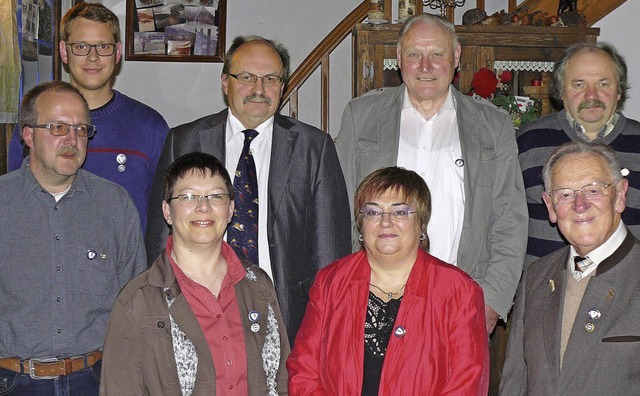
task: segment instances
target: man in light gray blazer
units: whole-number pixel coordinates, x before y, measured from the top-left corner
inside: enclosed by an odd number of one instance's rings
[[[610,146],[579,141],[564,144],[554,151],[544,165],[543,174],[545,189],[543,196],[551,222],[555,223],[570,245],[527,265],[518,290],[499,393],[506,396],[533,395],[549,396],[558,395],[640,395],[640,243],[627,229],[620,217],[625,207],[628,181],[623,178],[618,160]]]
[[[450,85],[460,58],[460,47],[452,24],[442,18],[427,13],[410,18],[404,24],[398,44],[397,57],[404,82],[402,86],[375,91],[349,102],[344,112],[336,146],[351,199],[361,180],[375,169],[396,165],[414,170],[425,178],[433,196],[433,211],[428,230],[431,255],[456,265],[471,275],[483,287],[488,333],[492,331],[499,317],[507,318],[521,273],[526,243],[528,217],[515,140],[515,132],[510,117],[486,101],[480,101],[461,94]]]
[[[186,153],[200,151],[214,155],[224,163],[230,173],[234,176],[244,140],[243,129],[253,129],[259,133],[249,145],[256,164],[259,203],[258,232],[259,265],[271,276],[274,282],[289,337],[292,343],[305,311],[309,289],[319,269],[350,253],[349,208],[345,182],[331,137],[316,128],[276,113],[289,70],[289,55],[283,46],[260,36],[236,37],[226,56],[221,79],[229,108],[220,112],[174,128],[168,134],[158,166],[149,205],[149,222],[145,238],[149,260],[154,260],[163,251],[169,231],[161,211],[163,175],[173,160]]]

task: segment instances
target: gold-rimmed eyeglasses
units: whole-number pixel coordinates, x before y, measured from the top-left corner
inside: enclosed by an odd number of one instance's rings
[[[575,200],[577,194],[581,193],[586,200],[597,200],[607,195],[607,188],[615,183],[613,181],[609,183],[599,182],[595,182],[585,185],[578,189],[566,188],[555,189],[548,194],[555,203],[560,203],[560,204],[572,202]]]
[[[89,124],[71,124],[59,122],[52,122],[48,123],[30,126],[32,128],[36,128],[47,129],[51,135],[56,136],[66,136],[72,127],[78,137],[85,138],[89,138],[93,137],[97,130],[96,126]]]
[[[283,77],[279,75],[275,74],[270,74],[260,77],[248,72],[243,72],[238,74],[226,73],[226,74],[236,79],[240,83],[244,85],[252,85],[256,83],[258,79],[262,80],[263,84],[266,86],[276,87],[281,85],[283,81]]]

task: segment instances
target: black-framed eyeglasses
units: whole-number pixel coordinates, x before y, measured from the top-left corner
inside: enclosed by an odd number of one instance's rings
[[[96,54],[99,56],[110,56],[114,54],[116,48],[116,44],[112,43],[108,43],[90,44],[82,42],[75,42],[71,43],[66,43],[71,47],[71,51],[73,55],[80,56],[86,56],[90,54],[92,48],[95,48]]]
[[[364,220],[372,222],[379,221],[385,214],[389,215],[390,219],[393,221],[401,222],[406,220],[413,214],[418,213],[415,211],[411,211],[410,208],[400,208],[389,212],[385,212],[378,208],[365,208],[359,212],[362,216]]]
[[[224,205],[229,203],[230,197],[230,193],[217,193],[205,195],[201,195],[190,193],[182,193],[168,199],[169,202],[176,199],[179,204],[187,206],[197,206],[203,198],[209,204],[213,206],[220,205]]]
[[[283,77],[279,75],[275,74],[270,74],[260,77],[248,72],[237,73],[239,74],[226,73],[226,74],[236,79],[240,83],[244,85],[251,85],[255,84],[258,79],[261,79],[264,85],[273,87],[280,86],[283,81]]]
[[[580,189],[564,188],[556,189],[548,193],[554,202],[559,203],[567,203],[572,202],[575,200],[577,193],[581,193],[586,200],[597,200],[607,195],[606,189],[614,183],[614,181],[609,183],[599,182],[594,182],[581,187]]]
[[[89,138],[93,137],[97,130],[96,126],[89,124],[71,124],[59,122],[52,122],[48,123],[30,126],[32,128],[36,128],[47,129],[52,136],[66,136],[72,127],[78,137],[85,138]]]

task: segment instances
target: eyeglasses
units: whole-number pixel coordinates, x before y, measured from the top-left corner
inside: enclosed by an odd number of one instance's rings
[[[597,182],[590,183],[578,189],[562,188],[554,190],[548,193],[554,202],[563,204],[564,203],[569,203],[575,200],[577,193],[581,193],[586,200],[594,200],[602,198],[606,195],[606,189],[614,183],[613,181],[609,183]]]
[[[365,208],[359,212],[365,220],[371,222],[380,221],[384,214],[389,215],[390,219],[397,222],[401,222],[406,220],[413,214],[417,213],[416,211],[412,211],[408,208],[404,208],[395,210],[390,212],[385,212],[379,209],[375,208]]]
[[[96,126],[89,124],[72,124],[56,122],[42,124],[30,126],[32,128],[36,128],[47,129],[52,136],[66,136],[72,127],[78,137],[85,138],[89,138],[93,137],[97,130]]]
[[[261,79],[264,85],[272,87],[280,86],[283,81],[283,77],[275,74],[271,74],[259,77],[251,73],[245,72],[237,74],[225,73],[228,75],[236,79],[240,84],[247,85],[251,85],[255,84],[258,79]]]
[[[114,54],[116,46],[116,44],[110,43],[89,44],[82,42],[75,42],[73,43],[66,43],[71,47],[71,51],[73,55],[80,56],[86,56],[90,54],[92,48],[95,48],[96,54],[99,56],[110,56]]]
[[[189,206],[196,206],[200,203],[202,199],[205,199],[208,204],[212,206],[223,205],[228,204],[230,197],[230,193],[217,193],[206,195],[199,195],[191,193],[183,193],[169,198],[168,201],[177,200],[180,205]]]

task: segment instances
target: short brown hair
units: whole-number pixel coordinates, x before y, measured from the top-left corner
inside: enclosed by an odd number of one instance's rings
[[[69,9],[62,19],[60,24],[61,40],[67,41],[71,33],[71,22],[78,18],[84,18],[88,20],[96,22],[107,23],[111,29],[116,43],[121,42],[121,35],[119,21],[116,15],[110,10],[102,4],[96,3],[81,2]]]
[[[63,81],[56,80],[48,82],[42,83],[29,90],[23,97],[20,108],[20,135],[22,138],[22,132],[25,126],[33,126],[38,124],[38,120],[37,99],[43,94],[47,92],[65,93],[74,94],[78,96],[82,100],[86,114],[87,123],[91,124],[90,110],[86,100],[80,91],[75,87],[69,83]]]
[[[398,167],[387,167],[375,171],[365,177],[358,187],[355,196],[354,209],[354,213],[357,224],[359,230],[361,230],[363,220],[360,211],[363,209],[366,202],[383,194],[389,190],[397,192],[401,194],[406,202],[416,211],[419,218],[419,223],[421,231],[426,235],[427,227],[431,213],[431,197],[430,192],[423,178],[413,171]],[[426,250],[428,246],[428,237],[423,241],[421,241],[421,246]]]

